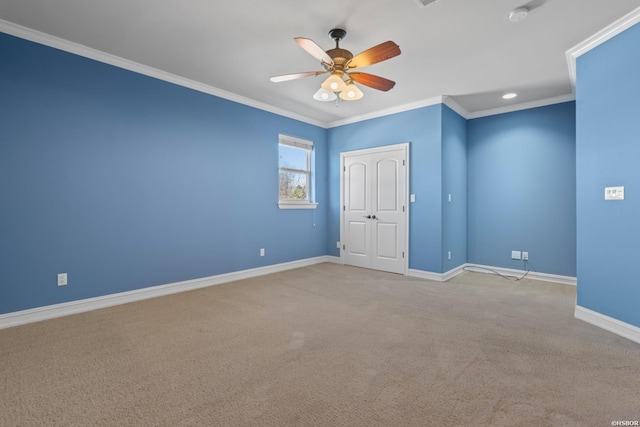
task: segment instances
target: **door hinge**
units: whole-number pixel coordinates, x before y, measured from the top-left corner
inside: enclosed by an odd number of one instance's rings
[[[403,160],[403,166],[406,166],[406,162],[407,161]]]
[[[346,250],[346,245],[343,244],[342,249],[345,250]]]
[[[343,171],[346,172],[346,166],[343,166]]]
[[[405,252],[402,252],[402,257],[404,260],[405,256]]]
[[[403,204],[403,210],[401,211],[405,212],[405,207]]]
[[[343,211],[346,211],[346,205],[343,205]]]

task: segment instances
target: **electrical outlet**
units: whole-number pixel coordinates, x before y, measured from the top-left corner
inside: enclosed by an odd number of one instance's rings
[[[522,260],[523,260],[527,261],[529,258],[528,252],[523,251],[522,254]]]
[[[521,252],[519,251],[512,251],[511,256],[512,259],[516,260],[520,260],[521,258]]]
[[[336,243],[336,248],[340,249],[341,246],[339,241],[337,242]]]
[[[57,275],[57,285],[59,286],[63,286],[67,285],[68,277],[67,278],[67,273],[61,273]]]
[[[451,251],[448,251],[448,260],[451,260]]]
[[[262,248],[260,250],[260,256],[263,257],[265,256],[265,250],[266,249]]]

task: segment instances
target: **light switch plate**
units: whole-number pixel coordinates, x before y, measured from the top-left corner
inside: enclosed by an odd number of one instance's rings
[[[620,186],[616,187],[606,187],[605,190],[605,200],[624,200],[624,186]]]

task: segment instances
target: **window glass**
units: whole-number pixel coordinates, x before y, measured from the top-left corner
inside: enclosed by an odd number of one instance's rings
[[[279,162],[280,168],[284,168],[300,170],[308,170],[308,156],[307,154],[309,150],[303,149],[280,144],[279,153]]]
[[[312,158],[313,142],[291,137],[279,135],[279,207],[283,209],[305,209],[314,208],[318,204],[312,202],[312,187],[313,183],[312,168]]]

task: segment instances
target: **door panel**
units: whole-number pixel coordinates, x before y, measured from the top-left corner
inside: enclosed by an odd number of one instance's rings
[[[367,256],[367,249],[368,245],[367,236],[367,226],[365,222],[354,222],[349,222],[349,236],[350,240],[349,251],[350,255]]]
[[[364,211],[368,210],[367,203],[367,165],[364,163],[354,163],[348,166],[348,170],[350,178],[348,182],[349,188],[349,195],[348,202],[351,210],[356,211]]]
[[[377,231],[376,258],[381,258],[398,259],[398,248],[397,244],[398,238],[398,229],[397,224],[393,224],[377,222]]]
[[[376,187],[377,195],[376,203],[378,212],[383,211],[397,211],[398,197],[397,191],[398,185],[398,168],[397,162],[393,159],[383,159],[382,161],[378,162],[377,167]]]

